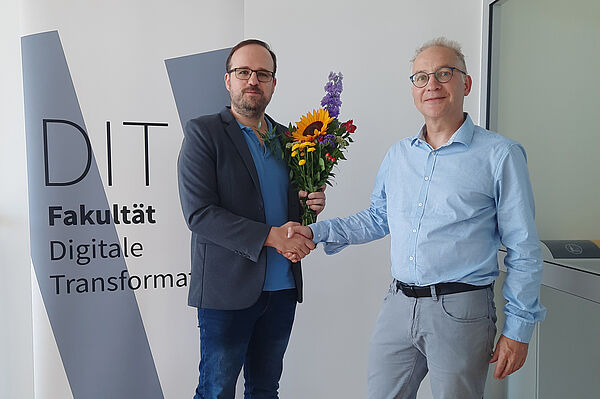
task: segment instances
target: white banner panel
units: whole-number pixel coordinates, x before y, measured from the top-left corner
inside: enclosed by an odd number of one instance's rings
[[[157,379],[164,398],[190,398],[197,378],[198,336],[195,311],[187,307],[185,287],[108,291],[110,276],[120,288],[122,270],[126,270],[125,283],[134,275],[153,284],[155,275],[170,273],[175,278],[189,271],[189,236],[178,205],[175,166],[182,135],[180,120],[209,111],[194,102],[199,97],[206,98],[202,69],[195,70],[199,56],[207,62],[245,37],[257,37],[270,42],[279,59],[277,88],[268,112],[286,125],[317,105],[322,96],[324,80],[330,70],[344,72],[343,117],[354,118],[360,133],[336,179],[336,186],[327,190],[328,204],[321,218],[346,216],[368,205],[369,196],[380,162],[391,143],[416,132],[423,122],[410,97],[409,60],[418,44],[442,34],[463,42],[469,68],[478,82],[481,1],[471,0],[457,3],[438,0],[431,2],[427,21],[414,17],[421,4],[416,1],[347,2],[343,0],[291,2],[267,0],[140,1],[20,0],[22,35],[27,38],[57,35],[70,82],[73,110],[54,112],[59,97],[42,94],[56,78],[38,57],[29,68],[39,83],[26,89],[31,206],[35,272],[34,302],[36,398],[58,398],[79,397],[63,351],[50,300],[57,280],[66,285],[66,278],[105,278],[105,292],[77,292],[78,281],[70,283],[73,293],[65,296],[76,302],[85,297],[121,296],[136,300],[126,321],[146,334],[132,345],[140,354],[149,349],[152,362],[145,365],[144,374]],[[360,397],[365,395],[368,342],[386,287],[390,280],[388,240],[352,248],[327,258],[320,250],[303,262],[305,281],[305,302],[299,307],[279,391],[285,399]],[[69,186],[45,186],[43,119],[70,119],[83,129],[90,142],[92,161],[84,180]],[[48,161],[55,167],[62,156],[70,168],[49,171],[50,182],[75,180],[85,169],[87,146],[82,132],[71,124],[48,122]],[[92,238],[123,246],[126,236],[128,248],[139,242],[143,248],[140,257],[97,259],[83,266],[69,259],[50,261],[50,241],[89,243]],[[65,211],[72,210],[79,218],[82,203],[88,210],[111,210],[114,204],[146,212],[144,224],[117,224],[74,226],[65,226]],[[106,378],[103,369],[115,366],[121,359],[111,359],[95,366],[93,360],[83,365],[85,379]],[[478,101],[475,88],[465,105],[476,121]],[[54,227],[49,225],[50,205],[63,207]],[[146,155],[145,126],[122,122],[164,123],[168,126],[148,126],[148,159]],[[121,335],[113,339],[125,353],[132,339]],[[68,151],[60,152],[62,140],[79,149],[79,159]],[[67,317],[68,308],[55,307],[64,319],[77,326],[77,317]],[[79,199],[80,191],[88,198],[88,185],[100,195],[87,202]],[[118,381],[128,390],[133,372]],[[106,392],[90,393],[90,397],[115,397]],[[217,79],[205,79],[221,86],[222,69]],[[110,153],[107,144],[107,122],[110,122]],[[196,76],[187,85],[184,76]],[[391,70],[406,72],[394,75]]]
[[[242,2],[213,1],[168,3],[148,1],[67,2],[58,1],[22,1],[22,47],[30,205],[31,248],[34,271],[34,352],[36,398],[190,398],[196,384],[199,342],[194,309],[186,307],[189,276],[189,233],[182,218],[177,191],[176,162],[182,137],[181,118],[197,116],[212,107],[221,108],[227,99],[220,78],[224,72],[223,50],[242,40]],[[180,60],[194,60],[194,70],[179,71]],[[192,92],[184,81],[189,78],[196,82]],[[218,89],[202,82],[220,82]]]

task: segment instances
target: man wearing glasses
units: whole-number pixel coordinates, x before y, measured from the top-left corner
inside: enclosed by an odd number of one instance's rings
[[[292,263],[277,252],[295,252],[301,258],[314,248],[312,241],[302,236],[287,238],[287,222],[300,220],[300,203],[297,196],[307,196],[305,192],[296,192],[289,182],[289,172],[280,155],[265,147],[261,135],[273,130],[280,135],[285,129],[264,113],[275,88],[276,57],[265,42],[251,39],[239,43],[232,49],[226,62],[225,85],[230,94],[231,105],[217,114],[199,117],[188,122],[178,162],[179,189],[183,212],[192,234],[192,271],[188,300],[190,306],[197,307],[200,332],[201,358],[195,399],[234,399],[237,377],[244,366],[245,399],[278,398],[278,384],[295,313],[296,302],[302,302],[302,279],[300,263]],[[309,193],[307,204],[318,213],[326,205],[324,192]]]
[[[417,135],[400,141],[388,151],[378,173],[369,208],[347,218],[322,221],[315,224],[290,228],[289,236],[297,236],[296,232],[324,243],[326,254],[337,253],[347,245],[368,242],[391,234],[391,257],[393,282],[383,304],[372,336],[369,360],[368,395],[369,399],[414,398],[421,382],[428,372],[435,399],[482,399],[489,363],[497,362],[493,377],[502,379],[520,368],[525,362],[528,346],[535,324],[544,318],[546,309],[538,302],[542,268],[541,254],[534,219],[534,206],[524,150],[518,143],[475,125],[463,109],[464,97],[470,93],[472,83],[459,44],[440,38],[424,44],[413,59],[412,92],[415,106],[424,116],[425,124]],[[496,312],[493,300],[493,283],[498,274],[497,252],[502,243],[508,251],[505,260],[507,275],[504,287],[506,322],[494,350]]]

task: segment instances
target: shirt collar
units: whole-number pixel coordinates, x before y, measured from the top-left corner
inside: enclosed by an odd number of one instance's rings
[[[458,142],[463,144],[468,147],[472,141],[474,130],[474,124],[471,119],[468,113],[464,113],[465,119],[463,123],[455,133],[451,137],[445,145],[449,145],[454,142]],[[414,146],[418,142],[426,142],[424,134],[426,126],[427,125],[423,125],[418,134],[411,139],[411,145]]]

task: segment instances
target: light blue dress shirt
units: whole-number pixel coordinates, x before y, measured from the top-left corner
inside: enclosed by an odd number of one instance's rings
[[[280,226],[288,222],[288,195],[289,179],[287,167],[279,154],[275,154],[266,146],[262,147],[252,128],[243,125],[238,122],[243,133],[254,162],[258,175],[264,204],[266,223],[271,226]],[[295,288],[295,283],[293,277],[289,260],[277,253],[275,248],[267,247],[266,273],[263,291],[274,291]],[[269,131],[272,127],[271,122],[267,119]]]
[[[360,244],[381,238],[391,232],[391,271],[394,278],[408,284],[423,286],[444,282],[459,282],[477,285],[491,284],[499,274],[497,255],[501,243],[508,249],[505,261],[507,275],[502,292],[508,302],[504,309],[506,317],[503,333],[506,337],[522,342],[530,341],[535,323],[545,318],[545,308],[538,302],[542,268],[541,251],[536,227],[534,223],[534,201],[523,147],[514,141],[475,125],[467,114],[465,121],[444,146],[434,149],[424,140],[423,133],[404,139],[392,146],[385,156],[377,176],[369,208],[348,217],[321,221],[311,225],[315,243],[323,242],[326,254],[335,254],[350,244]]]

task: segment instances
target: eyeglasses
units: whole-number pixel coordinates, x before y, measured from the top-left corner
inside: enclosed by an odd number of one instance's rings
[[[442,67],[432,73],[418,72],[409,77],[413,85],[418,88],[423,88],[428,84],[430,75],[434,75],[436,80],[440,83],[447,83],[452,79],[454,70],[456,70],[466,75],[467,73],[455,67]]]
[[[237,79],[244,80],[248,80],[252,77],[252,73],[256,73],[256,76],[259,82],[265,83],[273,81],[274,76],[274,72],[269,71],[265,70],[253,70],[249,68],[234,68],[226,72],[231,74],[233,71]]]

